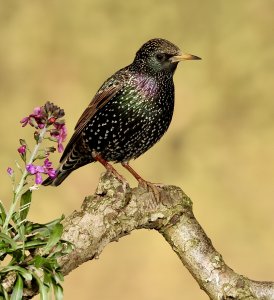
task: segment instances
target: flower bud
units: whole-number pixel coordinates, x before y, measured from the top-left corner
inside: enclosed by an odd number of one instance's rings
[[[9,176],[13,176],[14,172],[14,170],[10,167],[8,167],[7,170],[7,172]]]
[[[18,154],[22,154],[22,155],[26,153],[26,145],[25,144],[21,146],[16,150],[20,153]]]
[[[54,123],[55,123],[56,119],[57,118],[52,117],[48,119],[48,124],[50,125]]]
[[[34,117],[30,117],[29,120],[29,124],[34,127],[37,128],[38,128],[38,124],[35,119]]]
[[[38,131],[35,131],[34,134],[34,138],[37,143],[38,143],[39,139],[40,136]]]

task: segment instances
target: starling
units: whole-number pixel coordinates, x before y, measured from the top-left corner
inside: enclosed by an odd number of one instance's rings
[[[105,81],[78,121],[73,135],[66,147],[60,160],[60,164],[55,178],[47,178],[42,184],[57,186],[73,171],[82,166],[97,161],[104,165],[106,169],[122,180],[122,178],[109,162],[121,163],[141,184],[148,186],[153,185],[143,179],[129,166],[129,161],[138,157],[154,145],[168,129],[172,118],[174,107],[174,90],[173,75],[179,62],[183,60],[196,60],[201,58],[190,54],[183,54],[177,46],[164,39],[156,38],[148,41],[138,50],[132,64],[121,69]]]

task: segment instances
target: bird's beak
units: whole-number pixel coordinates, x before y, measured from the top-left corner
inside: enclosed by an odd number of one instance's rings
[[[172,63],[181,61],[186,60],[201,60],[201,58],[197,56],[190,54],[184,53],[181,55],[172,56],[170,59]]]

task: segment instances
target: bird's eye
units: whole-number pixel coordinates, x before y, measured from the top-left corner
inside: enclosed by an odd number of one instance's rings
[[[164,53],[160,53],[156,54],[156,57],[159,62],[163,62],[165,59],[166,58]]]

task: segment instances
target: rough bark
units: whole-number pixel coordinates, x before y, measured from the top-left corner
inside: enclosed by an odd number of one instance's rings
[[[221,255],[217,252],[194,216],[192,209],[192,202],[180,188],[173,186],[164,186],[160,188],[160,202],[155,204],[153,193],[145,190],[140,187],[125,190],[119,181],[112,177],[105,174],[100,181],[96,193],[84,200],[81,210],[66,218],[64,223],[65,227],[63,238],[75,244],[75,250],[67,256],[60,259],[63,272],[67,274],[84,262],[99,256],[106,245],[128,234],[133,230],[143,228],[154,229],[161,233],[202,288],[208,295],[212,299],[274,299],[274,282],[256,282],[236,273],[226,265]]]
[[[173,186],[164,186],[160,188],[160,201],[155,202],[153,193],[145,190],[141,187],[130,189],[129,187],[125,188],[118,180],[111,176],[105,174],[101,177],[96,193],[86,198],[83,203],[80,211],[75,211],[63,221],[64,227],[63,239],[70,241],[75,245],[74,251],[58,260],[65,276],[83,263],[99,256],[106,245],[128,234],[133,230],[143,228],[157,230],[166,240],[177,254],[182,262],[187,268],[203,290],[207,293],[210,299],[274,299],[274,282],[254,281],[236,273],[226,265],[221,255],[217,252],[194,216],[192,209],[192,202],[180,188]]]

